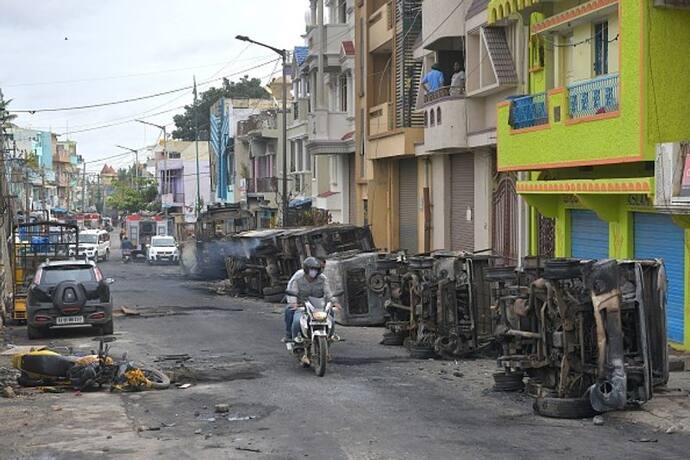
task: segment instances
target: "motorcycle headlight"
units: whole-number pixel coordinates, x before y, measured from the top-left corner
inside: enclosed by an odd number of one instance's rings
[[[323,311],[317,311],[313,313],[313,316],[316,321],[326,321],[327,317],[327,313]]]

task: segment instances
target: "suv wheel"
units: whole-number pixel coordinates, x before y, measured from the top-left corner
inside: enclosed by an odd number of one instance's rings
[[[112,335],[114,332],[114,324],[112,318],[110,321],[100,326],[100,329],[101,335]]]
[[[27,333],[28,339],[32,340],[39,339],[43,338],[44,334],[44,332],[42,328],[35,327],[30,325],[27,325]]]

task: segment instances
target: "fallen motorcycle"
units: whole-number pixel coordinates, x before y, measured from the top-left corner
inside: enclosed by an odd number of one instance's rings
[[[170,384],[170,379],[161,371],[153,368],[137,367],[124,354],[120,360],[113,359],[110,355],[110,346],[101,339],[97,354],[82,356],[65,356],[48,349],[36,350],[15,354],[12,358],[12,365],[21,372],[17,382],[22,386],[68,386],[80,391],[108,386],[111,391],[140,391],[150,389],[167,389]]]
[[[325,299],[312,297],[304,299],[294,292],[287,291],[286,295],[298,297],[298,310],[303,313],[300,319],[300,332],[298,336],[293,338],[293,342],[286,342],[287,350],[300,361],[304,367],[312,367],[317,376],[321,377],[325,375],[329,353],[330,344],[336,341],[333,331],[334,327],[333,313],[334,307],[332,302],[326,302]],[[335,293],[335,298],[343,293]]]

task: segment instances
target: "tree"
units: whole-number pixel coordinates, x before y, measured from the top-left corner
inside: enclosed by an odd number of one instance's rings
[[[176,128],[172,134],[173,138],[181,140],[191,141],[195,140],[195,131],[196,123],[195,116],[198,116],[199,130],[208,132],[209,128],[209,116],[211,105],[221,98],[247,98],[268,99],[271,95],[261,86],[261,80],[257,78],[250,78],[245,75],[237,82],[232,82],[224,77],[221,88],[212,87],[200,94],[196,104],[186,105],[184,113],[173,117]]]
[[[155,181],[149,178],[138,178],[139,185],[138,189],[130,185],[130,179],[124,181],[116,180],[113,184],[113,193],[107,199],[108,205],[119,212],[132,213],[143,210],[156,211],[160,211],[160,204],[157,200],[158,193]]]

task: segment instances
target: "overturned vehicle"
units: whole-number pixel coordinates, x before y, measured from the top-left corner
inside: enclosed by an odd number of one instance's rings
[[[666,280],[663,264],[656,260],[617,261],[613,260],[590,261],[563,259],[555,259],[544,262],[526,261],[523,270],[490,270],[486,275],[493,284],[492,295],[496,316],[495,335],[501,350],[498,362],[501,371],[494,375],[496,390],[513,391],[522,389],[526,378],[526,392],[535,397],[534,409],[540,415],[563,418],[577,418],[590,417],[596,413],[623,409],[627,406],[640,405],[652,398],[653,388],[668,381],[665,303]]]
[[[496,257],[445,251],[438,251],[427,255],[409,256],[391,254],[380,256],[377,265],[378,270],[368,278],[368,289],[383,298],[386,314],[386,329],[382,342],[386,345],[406,345],[412,357],[423,359],[439,355],[443,357],[454,358],[467,356],[489,347],[493,341],[490,302],[490,287],[483,279],[483,271],[490,266],[501,265],[501,259]]]

